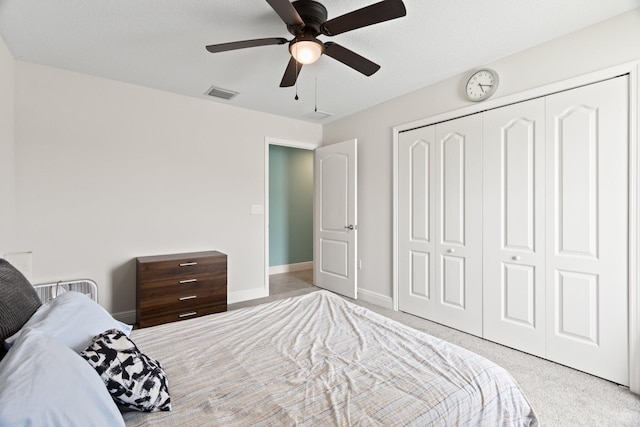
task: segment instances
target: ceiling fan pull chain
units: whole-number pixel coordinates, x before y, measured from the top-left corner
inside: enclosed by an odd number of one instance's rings
[[[296,77],[295,86],[295,96],[294,98],[296,101],[299,100],[298,93],[298,86],[297,84],[298,80]],[[295,64],[296,70],[296,75],[297,77],[299,72],[298,69],[298,63],[296,59]],[[298,44],[294,45],[294,50],[296,51],[296,55],[295,55],[297,58],[297,45]]]

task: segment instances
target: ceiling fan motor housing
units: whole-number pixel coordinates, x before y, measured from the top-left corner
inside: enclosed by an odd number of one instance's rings
[[[305,25],[301,26],[294,26],[288,25],[287,28],[290,33],[295,36],[310,36],[314,37],[321,33],[321,25],[327,21],[327,9],[319,2],[312,0],[296,0],[292,4],[304,22]]]

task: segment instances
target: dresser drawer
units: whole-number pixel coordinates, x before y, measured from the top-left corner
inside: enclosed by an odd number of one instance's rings
[[[164,313],[160,315],[145,317],[140,320],[139,327],[143,328],[176,321],[186,320],[210,314],[226,311],[226,305],[222,307],[216,305],[200,307],[191,311],[171,313]]]
[[[213,271],[223,269],[226,276],[226,255],[217,253],[219,255],[211,256],[194,256],[182,258],[177,257],[157,260],[153,257],[138,258],[137,272],[139,280],[144,281],[151,281],[173,277],[195,276],[196,275],[209,274]]]
[[[211,289],[221,289],[226,295],[226,275],[222,274],[213,275],[211,274],[199,274],[201,275],[187,276],[183,278],[172,278],[164,280],[149,281],[144,283],[144,285],[140,290],[140,299],[155,298],[165,296],[177,295],[189,293],[196,293]]]
[[[144,313],[143,317],[152,316],[157,316],[164,313],[179,313],[187,311],[191,311],[199,307],[218,305],[226,309],[226,289],[222,288],[202,290],[198,292],[186,292],[173,295],[142,299],[140,301],[140,311]]]

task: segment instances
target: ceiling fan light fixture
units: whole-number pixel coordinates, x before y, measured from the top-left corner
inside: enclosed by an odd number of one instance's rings
[[[322,43],[315,39],[299,39],[290,44],[289,50],[292,56],[297,62],[304,65],[311,64],[317,61],[323,52],[323,47]]]

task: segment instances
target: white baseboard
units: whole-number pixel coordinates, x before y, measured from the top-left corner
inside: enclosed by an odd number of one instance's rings
[[[258,287],[260,288],[255,288],[241,291],[229,292],[227,296],[227,303],[230,304],[259,298],[268,297],[268,291],[263,287]]]
[[[115,319],[127,324],[131,325],[135,324],[136,320],[136,310],[128,310],[130,311],[126,311],[117,313],[113,313],[112,315]]]
[[[314,268],[314,261],[309,261],[307,262],[303,262],[285,265],[273,266],[269,267],[269,275],[285,273],[296,271],[306,270]]]
[[[392,298],[372,291],[361,288],[358,288],[358,298],[364,301],[389,309],[393,309],[393,302]]]

